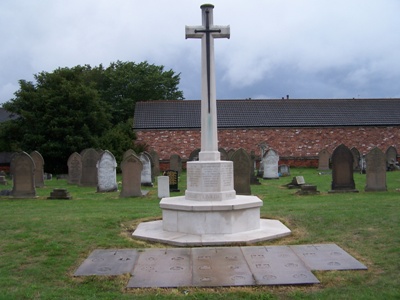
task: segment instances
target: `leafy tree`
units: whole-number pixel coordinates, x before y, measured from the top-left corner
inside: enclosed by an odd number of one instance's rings
[[[111,63],[109,67],[105,70],[105,81],[103,85],[102,97],[105,102],[109,103],[114,124],[125,121],[133,116],[134,112],[135,103],[139,101],[158,100],[178,100],[183,99],[183,92],[178,89],[180,78],[180,74],[175,74],[172,70],[164,71],[164,66],[158,66],[144,62],[137,64],[133,62],[124,62],[118,61],[115,63]]]
[[[183,99],[183,94],[178,88],[180,77],[171,70],[165,72],[163,66],[152,65],[145,62],[137,64],[130,62],[117,61],[105,69],[102,65],[93,68],[88,65],[69,68],[59,68],[52,72],[42,72],[34,76],[36,83],[20,80],[20,88],[15,94],[15,98],[2,105],[6,110],[21,116],[17,119],[5,122],[0,125],[0,143],[1,151],[29,151],[37,150],[45,157],[45,171],[59,173],[67,171],[66,162],[70,154],[90,147],[110,150],[118,158],[122,157],[122,153],[128,149],[138,147],[132,143],[135,137],[131,125],[136,101],[179,99]]]

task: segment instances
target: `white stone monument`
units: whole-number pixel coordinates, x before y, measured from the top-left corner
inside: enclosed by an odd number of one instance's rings
[[[118,190],[118,187],[116,177],[116,169],[117,165],[116,160],[113,154],[107,150],[105,150],[100,157],[100,158],[96,165],[97,169],[98,182],[97,187],[97,192],[113,192]]]
[[[234,190],[233,171],[233,163],[229,161],[221,161],[218,149],[215,76],[214,65],[214,38],[230,38],[230,26],[213,26],[213,5],[207,4],[201,6],[202,14],[202,26],[186,26],[186,38],[200,38],[202,42],[202,57],[201,62],[202,70],[201,125],[201,150],[199,154],[199,161],[187,162],[187,189],[184,196],[163,198],[160,203],[163,219],[159,221],[141,223],[133,234],[134,237],[183,246],[208,245],[221,245],[235,243],[254,242],[276,238],[288,235],[292,232],[280,222],[275,220],[260,219],[260,208],[264,203],[256,196],[238,196]]]
[[[159,176],[157,177],[158,191],[158,198],[163,198],[168,197],[170,196],[169,181],[169,176]]]

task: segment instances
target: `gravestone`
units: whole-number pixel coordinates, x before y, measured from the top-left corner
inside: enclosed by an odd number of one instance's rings
[[[199,155],[200,149],[196,149],[192,151],[189,156],[189,161],[198,161],[199,159]]]
[[[170,195],[170,190],[169,177],[167,176],[158,176],[157,178],[158,194],[158,198],[162,198],[169,197]]]
[[[178,181],[179,177],[178,176],[178,172],[174,170],[167,170],[164,172],[164,176],[168,176],[169,180],[169,188],[170,192],[178,192],[180,191],[178,187]]]
[[[397,151],[395,147],[391,146],[386,150],[386,158],[387,170],[393,170],[397,169],[395,167],[397,164]]]
[[[360,167],[360,172],[361,174],[365,174],[366,172],[366,162],[365,157],[364,155],[360,155],[359,165]]]
[[[275,150],[271,149],[269,149],[265,154],[262,161],[263,165],[263,179],[279,179],[278,168],[279,156]]]
[[[323,170],[327,170],[331,169],[329,167],[330,156],[331,156],[327,149],[324,149],[320,151],[318,155],[318,170],[325,171]]]
[[[131,155],[137,155],[135,151],[131,149],[128,149],[128,150],[124,152],[123,157],[122,159],[124,160],[125,158]]]
[[[170,169],[173,170],[177,171],[180,175],[182,171],[182,161],[181,157],[178,154],[174,154],[170,156]]]
[[[360,167],[360,163],[359,165],[361,154],[360,156],[360,152],[354,147],[350,149],[353,155],[353,171],[356,172],[360,172],[361,168]]]
[[[353,176],[353,155],[349,148],[342,144],[335,149],[332,155],[332,183],[330,193],[337,192],[359,192],[355,188],[355,184]]]
[[[231,159],[232,159],[234,168],[234,189],[238,195],[251,195],[250,178],[250,173],[252,169],[251,161],[250,157],[244,149],[240,148],[241,149],[236,150]]]
[[[25,152],[20,152],[13,155],[10,166],[10,171],[12,175],[13,179],[13,188],[11,194],[14,198],[35,198],[36,194],[35,183],[34,178],[35,164],[32,158]]]
[[[221,156],[220,157],[221,160],[229,160],[228,158],[228,154],[226,150],[223,148],[219,148],[218,151],[219,151]]]
[[[53,189],[53,190],[50,194],[50,196],[46,199],[64,199],[68,200],[72,199],[72,198],[69,193],[66,189],[62,189],[58,188],[57,189]]]
[[[233,149],[229,149],[227,152],[228,159],[231,160],[232,156],[235,152],[235,150]]]
[[[295,176],[297,177],[293,177],[291,182],[286,185],[289,189],[299,188],[306,183],[304,177],[302,176]]]
[[[288,165],[282,164],[284,165],[279,165],[278,168],[278,172],[282,177],[286,177],[291,175],[290,172],[290,167]]]
[[[0,185],[7,185],[7,181],[5,176],[1,175],[0,176]]]
[[[366,184],[365,191],[387,191],[386,180],[386,156],[379,148],[375,147],[366,155]]]
[[[98,177],[97,192],[114,192],[118,190],[118,187],[116,177],[116,171],[117,163],[115,158],[113,154],[106,149],[102,154],[100,158],[97,163],[97,173]]]
[[[33,151],[30,155],[33,160],[35,164],[35,170],[34,174],[35,180],[35,186],[36,188],[40,188],[44,187],[44,160],[41,154],[37,151]]]
[[[83,186],[89,186],[96,187],[98,182],[97,169],[97,163],[100,157],[99,152],[92,148],[89,148],[84,151],[82,157],[82,169],[80,185]]]
[[[317,195],[321,193],[317,190],[317,186],[316,185],[304,184],[300,186],[300,190],[296,192],[296,194],[301,195]]]
[[[153,161],[152,168],[152,176],[154,177],[159,175],[160,173],[160,161],[158,153],[153,149],[149,153],[151,157],[152,163]],[[152,178],[152,181],[154,181],[154,178]]]
[[[72,153],[69,158],[67,163],[68,167],[68,183],[71,184],[79,184],[81,179],[82,169],[82,159],[80,154],[76,152]]]
[[[151,161],[149,153],[143,152],[139,155],[139,157],[142,163],[143,167],[141,174],[141,185],[146,186],[153,186],[152,180],[151,167]]]
[[[121,164],[122,176],[122,186],[121,190],[120,197],[133,197],[142,196],[141,185],[141,174],[143,167],[143,165],[139,157],[133,154],[130,154],[124,158]]]
[[[256,173],[256,156],[254,151],[251,151],[250,157],[251,161],[251,166],[252,166],[250,170],[250,184],[253,185],[261,185],[261,184],[257,178]]]

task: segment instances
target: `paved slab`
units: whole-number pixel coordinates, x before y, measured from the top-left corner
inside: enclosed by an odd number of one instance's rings
[[[217,248],[192,248],[193,270],[193,286],[205,287],[222,286],[248,286],[256,284],[252,274],[243,255],[240,247],[221,247]]]
[[[73,275],[75,276],[104,275],[120,275],[130,273],[131,277],[126,288],[173,287],[194,286],[203,287],[230,286],[279,285],[310,284],[320,283],[310,270],[363,270],[368,268],[335,244],[317,244],[315,245],[277,246],[210,247],[192,248],[128,249],[94,250]]]
[[[365,270],[368,268],[335,244],[316,244],[314,245],[301,245],[289,246],[304,262],[311,270]]]
[[[192,283],[191,248],[185,248],[173,249],[167,248],[165,249],[145,249],[140,255],[134,268],[131,273],[132,277],[128,283],[127,288],[147,287],[167,287],[190,286]]]
[[[319,281],[293,251],[287,246],[275,246],[271,247],[242,247],[242,250],[255,279],[257,285],[278,285],[301,284],[310,284],[319,283]]]
[[[81,265],[74,274],[74,276],[106,275],[120,275],[130,273],[133,267],[138,256],[138,252],[133,249],[95,249],[90,255]]]

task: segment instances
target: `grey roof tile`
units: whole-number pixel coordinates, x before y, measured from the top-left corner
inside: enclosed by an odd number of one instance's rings
[[[267,127],[320,127],[343,126],[389,126],[400,125],[400,99],[284,99],[280,100],[217,100],[218,128],[244,128]],[[179,100],[175,101],[160,101],[140,102],[136,103],[134,122],[134,129],[167,129],[200,128],[201,104],[199,100]]]

